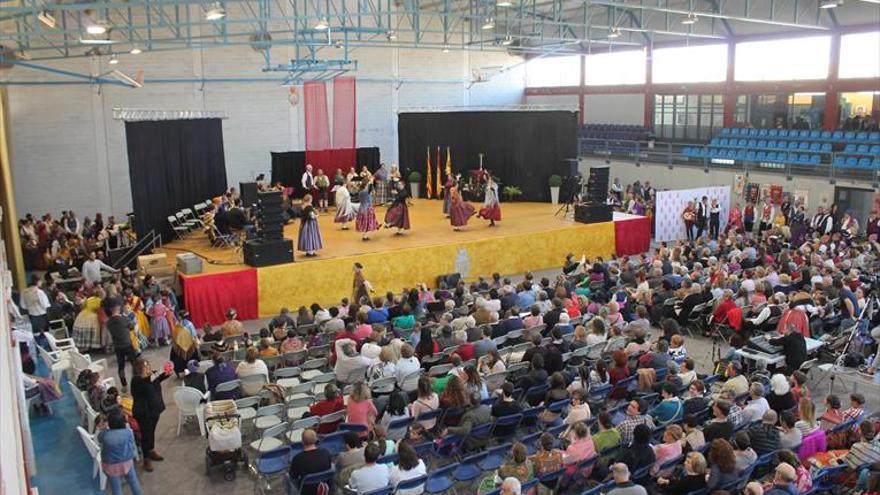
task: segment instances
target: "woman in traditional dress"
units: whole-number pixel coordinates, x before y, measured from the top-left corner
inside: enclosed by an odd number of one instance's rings
[[[101,329],[98,317],[98,312],[101,305],[101,298],[96,295],[92,295],[85,300],[81,310],[74,321],[73,332],[73,337],[76,347],[82,351],[86,351],[102,347],[102,340]]]
[[[348,184],[344,184],[340,185],[337,185],[335,193],[335,202],[337,206],[337,211],[333,222],[342,224],[341,229],[344,230],[348,230],[348,223],[357,217],[357,211],[352,203],[350,193],[348,189]]]
[[[175,330],[170,355],[170,359],[173,364],[175,373],[179,376],[183,374],[189,360],[199,360],[198,344],[197,333],[191,323],[187,326],[182,323]],[[186,316],[188,316],[185,311],[181,312],[182,321],[187,322]]]
[[[444,215],[449,216],[449,210],[451,199],[451,189],[456,186],[457,182],[455,177],[451,174],[448,174],[445,182],[443,188],[444,201],[443,202],[443,211]]]
[[[393,200],[391,205],[386,212],[385,219],[385,228],[398,228],[396,235],[402,235],[404,230],[410,230],[410,225],[407,201],[407,194],[403,182],[399,182],[397,188],[397,193]]]
[[[149,321],[144,311],[144,305],[140,297],[134,294],[133,290],[125,290],[126,301],[130,306],[133,313],[138,331],[145,337],[148,339],[151,337],[151,329]]]
[[[743,228],[742,221],[742,214],[739,202],[736,202],[729,212],[729,216],[726,228],[726,233],[732,230],[736,233],[742,232]]]
[[[762,205],[759,228],[759,234],[763,235],[764,231],[770,230],[773,226],[773,220],[775,217],[775,208],[769,195],[764,200],[764,205]]]
[[[467,225],[468,219],[476,213],[475,208],[469,203],[463,200],[459,191],[458,187],[454,187],[450,190],[451,200],[449,212],[450,222],[454,229],[452,230],[459,231],[461,227]]]
[[[362,241],[368,241],[370,232],[378,230],[379,226],[372,203],[371,190],[372,186],[367,182],[362,182],[362,188],[358,191],[359,205],[356,217],[356,230],[362,233]]]
[[[389,190],[388,188],[389,172],[386,165],[382,163],[379,168],[372,176],[372,180],[374,185],[374,203],[377,205],[383,205],[387,203],[389,199]]]
[[[316,252],[322,248],[322,241],[317,221],[317,213],[315,209],[312,205],[312,199],[311,195],[306,195],[303,199],[300,226],[298,240],[298,250],[306,252],[306,257],[312,257],[317,256]]]
[[[392,164],[390,170],[388,180],[389,186],[392,190],[396,189],[398,182],[402,181],[402,177],[401,173],[397,164]]]
[[[692,241],[694,238],[694,234],[693,229],[696,216],[694,205],[693,201],[689,201],[682,214],[682,218],[684,222],[686,231],[687,239]]]
[[[168,316],[169,309],[163,302],[164,297],[158,296],[150,309],[152,338],[158,345],[169,345],[172,334],[172,328],[169,323]]]
[[[371,285],[365,278],[363,272],[363,265],[357,261],[353,267],[354,276],[353,281],[352,303],[354,307],[358,307],[364,299],[369,300],[369,293],[373,290]]]
[[[487,174],[487,183],[485,187],[485,197],[483,205],[483,208],[480,209],[478,217],[489,220],[490,222],[489,226],[495,226],[495,221],[501,221],[501,211],[498,190],[498,186],[490,175]]]

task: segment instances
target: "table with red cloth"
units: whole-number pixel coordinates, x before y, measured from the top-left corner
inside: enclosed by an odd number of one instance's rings
[[[614,217],[615,239],[615,251],[618,256],[640,254],[649,250],[651,239],[651,222],[649,218],[641,216],[623,214],[615,212]]]
[[[259,318],[258,301],[257,269],[253,268],[246,269],[210,274],[205,274],[189,276],[181,274],[180,280],[183,291],[185,305],[190,314],[191,320],[196,327],[200,327],[206,323],[218,325],[226,320],[225,312],[230,308],[236,308],[239,320],[247,320]]]

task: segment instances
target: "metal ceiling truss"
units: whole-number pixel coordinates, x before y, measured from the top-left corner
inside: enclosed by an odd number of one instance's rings
[[[226,12],[220,20],[207,20],[205,14],[217,5],[208,0],[116,0],[80,2],[76,0],[0,0],[0,44],[14,51],[18,60],[48,60],[95,55],[123,54],[135,47],[146,52],[247,45],[264,55],[263,72],[288,72],[287,82],[331,78],[356,67],[349,54],[359,48],[382,47],[508,51],[514,53],[576,53],[651,45],[657,40],[693,39],[724,40],[737,35],[740,27],[754,26],[822,33],[838,25],[833,11],[819,8],[819,0],[511,0],[506,6],[504,0],[221,0],[218,5]],[[110,30],[106,34],[93,36],[86,33],[87,26],[104,21]],[[97,47],[84,45],[82,39],[104,38],[108,44]],[[680,22],[689,15],[697,15],[703,22],[687,25]],[[56,20],[53,28],[38,18],[44,12]],[[272,56],[292,59],[286,64],[273,64]],[[314,28],[322,20],[328,24],[328,29]]]

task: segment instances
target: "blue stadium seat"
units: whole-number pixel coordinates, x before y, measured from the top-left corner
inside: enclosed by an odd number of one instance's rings
[[[748,151],[745,158],[748,160],[753,161],[756,159],[756,152],[754,151]]]
[[[820,151],[820,143],[816,142],[814,142],[810,144],[809,150],[812,151]]]
[[[730,134],[730,129],[728,128],[722,128],[720,132],[721,137],[722,136],[726,136]]]
[[[810,143],[807,141],[800,141],[799,144],[798,149],[801,150],[809,150],[810,146]]]
[[[728,144],[728,139],[727,139],[721,138],[717,144],[717,145],[722,146],[727,146]]]
[[[854,153],[856,152],[857,148],[855,144],[846,144],[844,148],[844,152],[847,153]]]
[[[753,139],[749,139],[747,143],[747,147],[751,147],[750,148],[758,146],[757,145],[757,141]]]
[[[777,154],[775,152],[771,152],[766,155],[766,159],[769,161],[776,161],[777,158]]]
[[[843,131],[834,131],[832,137],[833,141],[838,141],[843,140],[844,136],[844,135]]]
[[[799,145],[798,141],[789,141],[787,148],[790,150],[797,150]]]
[[[788,130],[782,129],[780,130],[778,130],[778,136],[781,137],[788,137]]]
[[[821,134],[821,139],[825,140],[829,140],[832,139],[832,133],[829,131],[823,131]]]
[[[707,156],[711,158],[717,157],[719,154],[719,150],[715,148],[710,148]]]
[[[810,163],[815,165],[819,165],[821,162],[821,156],[816,154],[812,154],[811,156],[810,154]]]
[[[788,154],[784,152],[782,152],[777,155],[777,161],[781,162],[785,162],[788,161]]]
[[[738,160],[742,160],[746,158],[746,151],[744,150],[738,150],[735,155],[735,158]]]
[[[880,141],[880,132],[871,132],[869,135],[869,141]]]
[[[712,138],[709,143],[709,145],[715,145],[719,144],[720,140],[720,138]]]
[[[870,154],[875,155],[880,155],[880,145],[872,145],[870,149]]]
[[[844,140],[848,141],[852,141],[855,140],[855,133],[850,131],[848,131],[844,133]]]
[[[801,163],[809,163],[810,161],[810,155],[806,154],[801,154],[798,158],[798,162]]]
[[[732,128],[730,134],[732,136],[739,136],[741,132],[741,129],[739,128]]]
[[[821,132],[817,130],[812,130],[811,132],[810,130],[809,137],[811,139],[816,139],[820,138],[821,134]]]
[[[876,170],[876,169],[880,169],[880,157],[876,157],[878,158],[874,158],[872,162],[872,168]]]
[[[692,149],[688,147],[684,147],[682,150],[682,155],[685,156],[691,156],[692,150]]]
[[[771,149],[775,149],[776,147],[776,141],[770,140],[771,141],[767,141],[765,148]]]
[[[866,132],[857,132],[856,135],[855,139],[858,141],[866,141],[868,138],[868,133]]]
[[[856,157],[847,157],[845,165],[845,167],[850,168],[856,168],[858,164],[858,161]]]
[[[767,146],[767,141],[765,140],[759,140],[757,143],[756,147],[760,149],[766,148]]]
[[[871,159],[867,157],[864,157],[859,160],[858,167],[860,168],[869,169],[871,166]]]
[[[829,152],[829,154],[832,150],[832,144],[830,143],[822,143],[821,147],[821,151],[824,152]]]
[[[841,167],[845,166],[845,161],[846,161],[845,157],[838,155],[834,157],[833,164],[834,167]]]
[[[770,129],[768,133],[769,138],[770,137],[774,137],[778,136],[778,131],[775,129]]]
[[[743,147],[747,146],[747,140],[743,139],[741,139],[737,142],[739,143],[735,143],[731,142],[730,146],[736,146]]]
[[[795,163],[798,162],[798,154],[794,153],[790,153],[787,160],[781,160],[783,161]]]
[[[810,131],[806,130],[801,130],[798,136],[803,139],[809,138],[810,134]]]
[[[857,152],[861,154],[865,154],[869,153],[869,146],[867,145],[859,145],[857,149]]]
[[[756,161],[761,161],[765,160],[767,156],[766,152],[762,151],[759,151],[756,155]]]
[[[759,129],[758,136],[762,137],[766,137],[768,134],[768,130],[766,129]]]

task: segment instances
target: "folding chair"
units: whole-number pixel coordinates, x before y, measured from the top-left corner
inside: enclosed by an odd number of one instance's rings
[[[184,239],[189,234],[190,230],[188,227],[179,224],[176,217],[174,215],[170,215],[166,218],[175,234],[178,239]],[[215,236],[220,234],[216,232]]]

